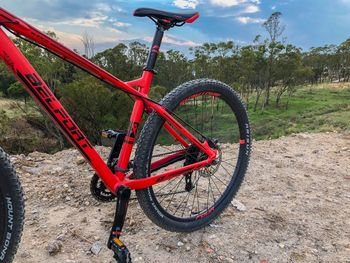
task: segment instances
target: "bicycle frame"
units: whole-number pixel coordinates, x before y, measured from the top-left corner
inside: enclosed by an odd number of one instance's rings
[[[2,8],[0,8],[0,25],[14,33],[38,44],[61,58],[75,65],[101,80],[131,95],[135,100],[128,129],[117,164],[117,171],[114,175],[84,134],[29,62],[4,31],[0,27],[0,56],[30,94],[54,121],[69,140],[81,153],[94,169],[107,187],[114,193],[119,187],[123,186],[133,189],[142,189],[173,178],[208,165],[216,158],[217,151],[209,146],[207,141],[202,142],[182,125],[161,105],[149,99],[148,94],[154,74],[153,70],[144,70],[141,78],[127,82],[123,82],[114,76],[40,31]],[[169,133],[186,148],[191,144],[196,146],[207,155],[207,159],[193,164],[171,170],[143,179],[136,180],[130,178],[128,171],[128,165],[140,121],[145,110],[149,112],[154,111],[166,120],[164,126]],[[170,160],[186,153],[180,152],[156,161],[151,164],[152,168],[160,167]],[[159,46],[152,45],[150,55],[159,52]]]

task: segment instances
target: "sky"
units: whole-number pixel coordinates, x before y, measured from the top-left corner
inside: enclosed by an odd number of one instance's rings
[[[176,12],[188,12],[199,11],[201,15],[193,24],[186,24],[182,27],[170,29],[166,34],[163,42],[165,50],[172,48],[184,51],[207,42],[215,42],[232,40],[239,45],[251,44],[256,35],[267,36],[262,24],[272,13],[278,11],[282,13],[282,22],[285,26],[284,36],[286,41],[306,50],[312,47],[328,44],[338,44],[350,37],[350,0],[163,0],[157,1],[135,0],[131,1],[125,0],[0,0],[0,7],[4,8],[42,30],[54,31],[62,42],[69,47],[82,51],[82,35],[86,32],[93,37],[97,51],[113,47],[119,43],[137,40],[148,44],[152,39],[155,28],[153,22],[147,18],[133,17],[133,12],[136,8],[147,7]]]

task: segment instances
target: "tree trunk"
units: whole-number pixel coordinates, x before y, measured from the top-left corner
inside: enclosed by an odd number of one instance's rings
[[[254,107],[253,111],[256,112],[258,104],[260,98],[261,92],[258,92],[257,90],[257,95]]]

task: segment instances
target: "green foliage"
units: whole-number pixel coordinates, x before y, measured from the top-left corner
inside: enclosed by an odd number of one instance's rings
[[[288,110],[281,110],[280,108],[272,106],[266,107],[264,111],[258,110],[255,112],[251,110],[249,113],[252,124],[254,138],[260,140],[260,139],[275,138],[293,133],[306,132],[344,131],[350,131],[350,113],[349,109],[350,105],[350,86],[348,85],[344,88],[335,88],[329,85],[315,87],[310,93],[310,88],[304,87],[298,89],[295,94],[290,100]],[[286,104],[287,100],[286,96],[282,96],[281,104]]]
[[[10,85],[7,91],[9,97],[18,98],[24,98],[29,96],[25,89],[21,83],[17,81],[17,82],[14,83]]]
[[[125,128],[128,122],[128,117],[130,113],[131,105],[128,98],[124,93],[118,92],[114,93],[108,89],[94,78],[90,77],[84,77],[65,86],[60,90],[61,101],[81,128],[94,143],[100,144],[100,132],[106,128]]]
[[[156,101],[160,101],[166,94],[168,92],[166,88],[162,86],[157,85],[152,87],[149,93],[149,97],[154,100]]]

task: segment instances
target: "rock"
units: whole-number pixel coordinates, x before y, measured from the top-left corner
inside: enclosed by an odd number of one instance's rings
[[[68,188],[70,186],[68,184],[64,184],[63,186],[64,188]]]
[[[177,244],[177,246],[181,247],[185,244],[183,242],[179,241]]]
[[[65,239],[65,234],[60,234],[59,237],[58,235],[56,239],[60,241],[64,241]]]
[[[31,256],[32,255],[28,252],[25,251],[21,253],[20,256],[22,258],[30,258]]]
[[[283,167],[283,163],[281,162],[277,162],[276,164],[276,168],[282,168]]]
[[[60,251],[61,253],[62,246],[63,246],[61,241],[57,240],[52,242],[46,247],[46,249],[51,257],[52,256],[53,256],[59,253]]]
[[[90,249],[90,250],[94,255],[98,255],[102,249],[102,246],[100,242],[98,241],[94,243]]]
[[[186,251],[190,251],[191,249],[191,247],[190,246],[186,246]]]
[[[130,219],[129,222],[129,226],[131,227],[136,225],[136,221],[134,219]]]
[[[237,210],[243,212],[247,210],[246,206],[239,201],[240,200],[234,199],[233,200],[231,203]]]
[[[76,158],[76,163],[77,165],[81,165],[85,163],[86,162],[84,158],[85,157],[79,156]]]

